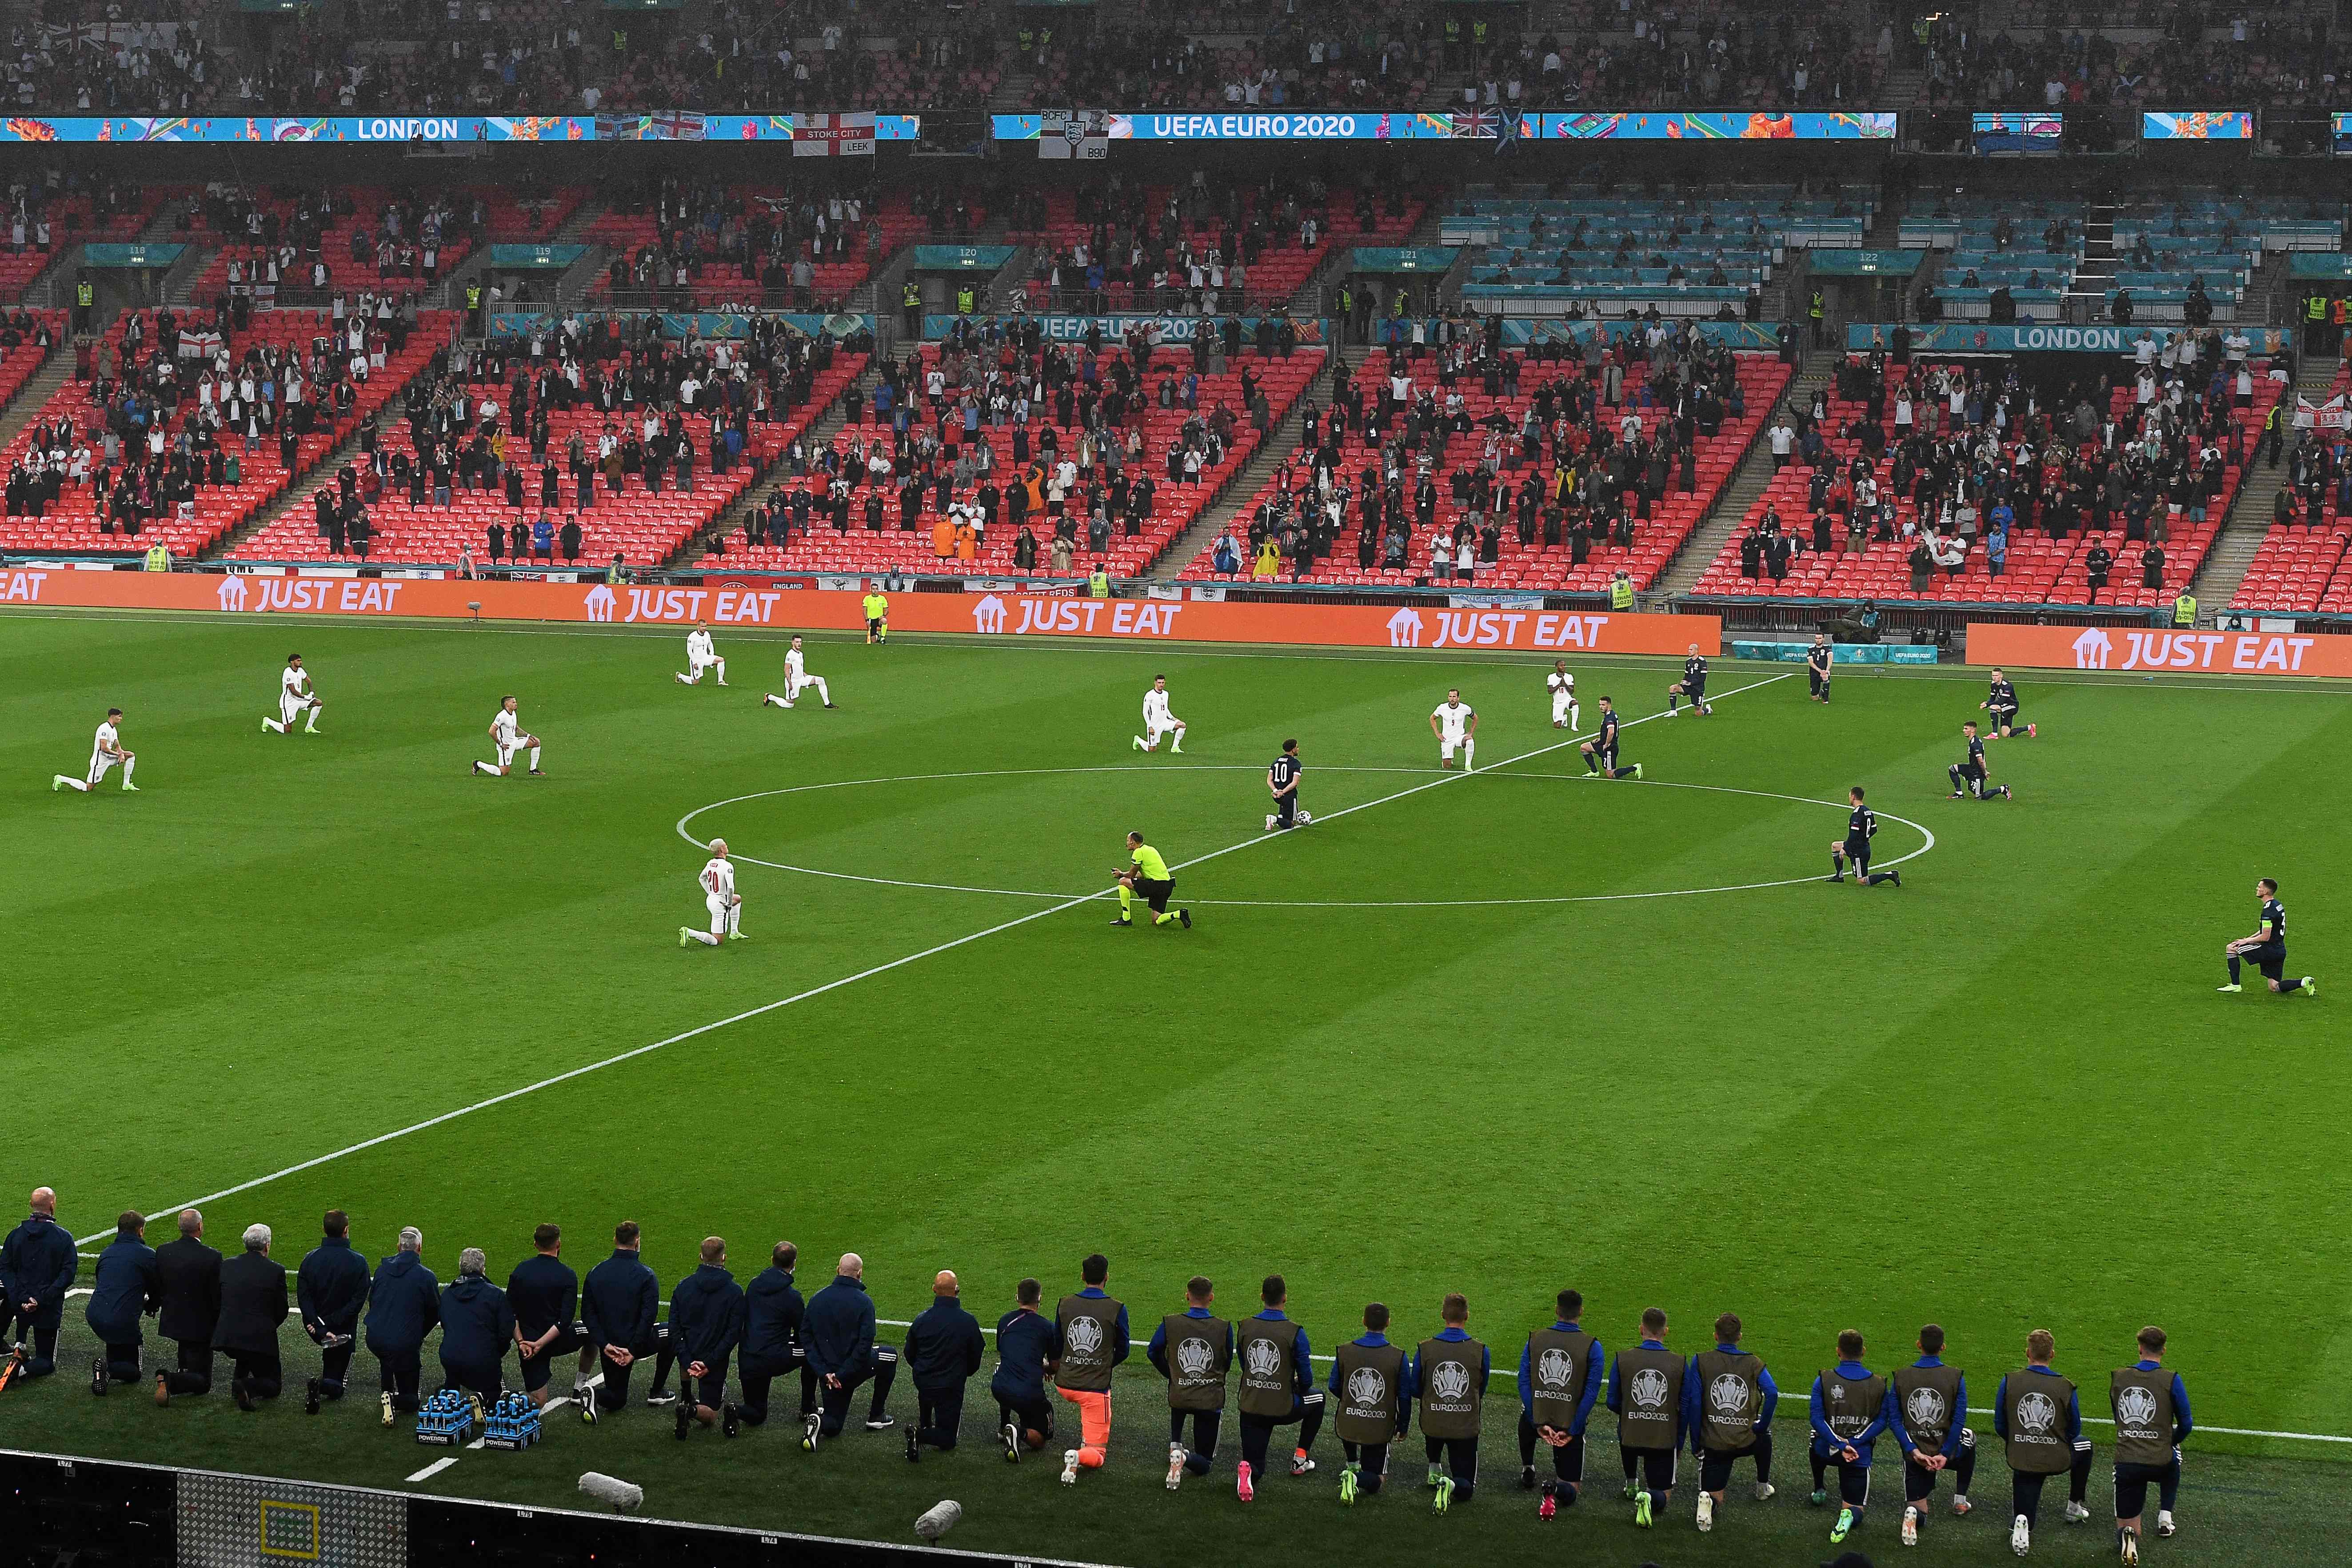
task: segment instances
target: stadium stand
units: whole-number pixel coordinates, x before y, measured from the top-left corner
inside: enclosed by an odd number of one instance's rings
[[[1776,357],[1717,350],[1657,326],[1654,341],[1625,333],[1609,349],[1589,344],[1579,359],[1545,359],[1498,348],[1485,336],[1445,342],[1425,356],[1401,348],[1368,358],[1340,389],[1326,419],[1311,412],[1297,452],[1244,510],[1244,535],[1213,541],[1181,574],[1190,580],[1274,579],[1391,587],[1456,581],[1493,587],[1599,592],[1622,570],[1638,590],[1651,585],[1719,495],[1786,384],[1790,371]]]
[[[218,313],[163,310],[125,315],[109,327],[95,353],[92,379],[69,382],[35,413],[0,457],[8,472],[8,513],[0,526],[0,549],[101,553],[142,551],[160,539],[177,557],[218,542],[348,436],[439,353],[450,319],[431,313],[414,330],[395,317],[383,327],[364,326],[363,377],[325,312],[267,311],[241,329]]]
[[[614,250],[610,268],[591,295],[601,302],[625,294],[652,294],[706,309],[728,303],[754,303],[809,310],[839,310],[888,254],[925,238],[963,244],[987,218],[987,211],[968,190],[844,189],[839,184],[797,182],[755,186],[731,186],[664,179],[621,205],[610,206],[588,226],[583,238]]]
[[[208,191],[201,209],[206,223],[223,243],[194,283],[195,298],[206,303],[241,295],[258,307],[278,303],[323,304],[331,294],[375,291],[414,292],[449,274],[471,249],[470,232],[458,222],[456,198],[445,194],[433,196],[362,186],[253,195],[231,187]],[[487,222],[487,203],[473,204]]]
[[[21,307],[0,315],[0,408],[4,408],[40,370],[64,332],[67,324],[62,311],[27,310]]]
[[[743,342],[669,342],[646,333],[640,321],[576,317],[580,331],[538,339],[544,351],[534,359],[526,338],[501,340],[469,355],[462,367],[413,384],[401,420],[363,446],[308,511],[297,506],[242,542],[236,559],[279,561],[341,555],[352,515],[368,519],[369,559],[389,563],[495,566],[501,556],[541,563],[650,566],[668,559],[786,450],[863,371],[866,356],[766,328]],[[490,529],[500,530],[499,549],[490,549]],[[571,549],[567,524],[581,533]]]
[[[91,188],[68,179],[59,169],[44,172],[27,170],[9,184],[5,214],[0,217],[0,298],[16,298],[68,247],[88,240],[126,240],[136,237],[160,209],[167,193],[162,188],[109,181]]]
[[[1238,341],[1185,348],[1152,347],[1142,331],[1097,355],[1083,345],[1046,344],[1034,333],[924,345],[913,363],[890,368],[875,399],[810,464],[778,484],[756,526],[770,534],[762,542],[747,536],[743,564],[755,569],[860,572],[919,569],[950,562],[959,570],[1069,575],[1099,564],[1115,575],[1135,575],[1181,535],[1244,466],[1321,369],[1320,355],[1244,353]],[[861,481],[854,458],[862,454],[868,468]]]

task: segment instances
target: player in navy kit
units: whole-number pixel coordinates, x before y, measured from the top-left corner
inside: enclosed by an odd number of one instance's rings
[[[1963,726],[1968,752],[1962,763],[1950,765],[1947,772],[1954,787],[1948,798],[1958,799],[1969,795],[1980,801],[2012,798],[2008,786],[1990,786],[1983,743],[1976,721],[1969,721]]]
[[[1901,887],[1900,871],[1870,872],[1871,843],[1878,826],[1875,814],[1864,805],[1864,789],[1859,785],[1849,788],[1850,810],[1848,827],[1843,840],[1832,846],[1832,875],[1827,879],[1842,883],[1846,862],[1853,862],[1856,887],[1874,887],[1883,883]]]
[[[1311,821],[1311,815],[1299,809],[1297,796],[1303,768],[1297,754],[1298,742],[1295,739],[1287,739],[1283,742],[1281,753],[1270,765],[1267,781],[1276,809],[1265,817],[1266,831],[1286,830]]]
[[[1618,765],[1618,742],[1620,721],[1610,697],[1604,695],[1599,699],[1601,711],[1600,729],[1594,739],[1582,743],[1580,748],[1590,776],[1600,776],[1613,780],[1629,777],[1638,780],[1642,777],[1642,769],[1639,763],[1622,767]]]
[[[1675,715],[1679,700],[1686,696],[1696,712],[1702,716],[1711,716],[1711,707],[1703,700],[1707,674],[1707,660],[1699,654],[1697,645],[1691,643],[1685,661],[1683,679],[1669,687],[1669,718]]]
[[[2277,898],[2278,885],[2272,878],[2258,880],[2257,892],[2262,903],[2257,932],[2231,942],[2224,947],[2230,981],[2217,990],[2231,994],[2241,993],[2241,966],[2243,962],[2255,962],[2273,993],[2315,994],[2315,982],[2311,975],[2291,980],[2284,977],[2286,954],[2284,937],[2285,919],[2283,905]]]
[[[2021,733],[2027,739],[2038,736],[2038,727],[2032,723],[2018,724],[2019,702],[2014,687],[2000,668],[1995,668],[1990,671],[1988,700],[1979,706],[1990,715],[1992,734],[1995,738],[2011,739]]]
[[[1809,699],[1825,703],[1829,702],[1834,651],[1825,634],[1817,634],[1814,642],[1806,653],[1809,685]]]

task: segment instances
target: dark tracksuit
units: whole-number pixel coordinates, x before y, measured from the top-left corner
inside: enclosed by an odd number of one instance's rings
[[[554,1255],[536,1254],[519,1264],[511,1272],[505,1289],[515,1321],[521,1382],[526,1392],[536,1393],[549,1384],[558,1357],[575,1356],[583,1342],[576,1319],[579,1294],[577,1275]],[[529,1357],[520,1356],[520,1343],[535,1341],[553,1328],[556,1337]]]
[[[1809,1421],[1812,1435],[1810,1453],[1814,1491],[1823,1491],[1827,1468],[1834,1465],[1839,1472],[1841,1501],[1857,1510],[1867,1505],[1869,1476],[1877,1437],[1892,1425],[1895,1402],[1893,1383],[1889,1380],[1878,1411],[1861,1433],[1850,1438],[1840,1438],[1829,1423],[1821,1375],[1816,1376],[1809,1398]],[[1841,1359],[1834,1370],[1838,1377],[1861,1383],[1874,1375],[1862,1363]],[[1850,1446],[1858,1457],[1850,1463],[1842,1458],[1843,1451]]]
[[[2069,1473],[2069,1498],[2075,1504],[2084,1501],[2093,1459],[2092,1445],[2083,1433],[2078,1393],[2068,1400],[2063,1422],[2065,1439],[2074,1453]],[[2030,1524],[2037,1521],[2040,1498],[2049,1475],[2012,1470],[2013,1513],[2023,1515]],[[1997,1436],[2009,1439],[2007,1387],[2010,1378],[2005,1375],[1997,1385],[1994,1428]],[[2028,1368],[2017,1376],[2027,1377],[2048,1373],[2048,1369]]]
[[[156,1310],[161,1301],[161,1285],[155,1254],[133,1230],[119,1229],[116,1238],[100,1255],[94,1269],[94,1289],[86,1308],[86,1322],[104,1346],[105,1377],[111,1382],[130,1383],[141,1379],[142,1319]]]
[[[1582,1483],[1586,1428],[1592,1410],[1601,1393],[1607,1359],[1603,1346],[1596,1338],[1588,1350],[1588,1363],[1567,1444],[1551,1449],[1555,1479],[1570,1487],[1564,1499],[1572,1504]],[[1522,1409],[1519,1426],[1519,1447],[1523,1469],[1533,1468],[1539,1436],[1532,1414],[1535,1390],[1528,1347],[1523,1344],[1517,1381]],[[1551,1326],[1554,1331],[1581,1333],[1580,1322],[1558,1319]]]
[[[977,1321],[955,1297],[940,1297],[909,1326],[905,1336],[903,1356],[918,1392],[919,1412],[917,1440],[947,1452],[956,1447],[966,1383],[979,1369],[984,1358],[983,1340]]]
[[[1291,1342],[1292,1377],[1294,1399],[1291,1413],[1281,1416],[1253,1415],[1244,1409],[1237,1414],[1244,1460],[1259,1479],[1267,1475],[1267,1454],[1273,1434],[1280,1426],[1296,1420],[1300,1426],[1297,1447],[1302,1451],[1310,1448],[1325,1417],[1324,1396],[1316,1384],[1306,1329],[1299,1325]],[[1284,1310],[1268,1307],[1254,1316],[1260,1321],[1286,1321]]]
[[[1433,1468],[1443,1459],[1454,1483],[1454,1503],[1469,1502],[1475,1490],[1477,1437],[1448,1438],[1428,1436],[1428,1385],[1417,1350],[1411,1358],[1412,1382],[1416,1391],[1423,1394],[1423,1425],[1425,1455]],[[1483,1398],[1491,1376],[1491,1348],[1484,1348],[1475,1390]],[[1432,1338],[1445,1342],[1467,1342],[1471,1337],[1465,1330],[1449,1325]]]
[[[814,1394],[804,1370],[804,1354],[799,1338],[805,1308],[791,1271],[772,1266],[756,1277],[746,1290],[746,1317],[740,1360],[742,1395],[740,1406],[740,1420],[751,1426],[763,1425],[769,1415],[769,1390],[774,1378],[803,1369],[802,1414],[814,1407]]]
[[[1191,1443],[1187,1447],[1185,1467],[1192,1474],[1208,1474],[1218,1445],[1223,1408],[1213,1409],[1171,1408],[1171,1443],[1182,1443],[1188,1418],[1192,1428]],[[1168,1363],[1165,1322],[1156,1327],[1147,1348],[1147,1360],[1165,1378],[1172,1377]],[[1185,1316],[1199,1319],[1214,1319],[1214,1313],[1206,1308],[1188,1307]],[[1224,1358],[1229,1366],[1234,1351],[1232,1330],[1228,1324]]]
[[[1055,1429],[1054,1408],[1044,1382],[1047,1367],[1060,1359],[1059,1330],[1054,1321],[1031,1308],[1017,1308],[1000,1318],[995,1337],[1000,1360],[989,1386],[1000,1407],[1000,1420],[1049,1441]]]
[[[5,1306],[0,1312],[0,1329],[9,1342],[28,1346],[28,1361],[17,1376],[27,1379],[49,1375],[55,1371],[55,1354],[66,1293],[71,1286],[78,1265],[75,1242],[49,1215],[29,1215],[0,1245],[0,1289],[5,1289]]]
[[[379,1362],[382,1388],[392,1394],[394,1410],[413,1413],[417,1407],[424,1338],[440,1321],[440,1287],[417,1253],[402,1251],[381,1259],[369,1288],[364,1343]]]
[[[439,1306],[442,1332],[439,1355],[444,1373],[444,1386],[466,1389],[479,1396],[486,1405],[495,1400],[500,1392],[503,1357],[512,1346],[514,1317],[504,1291],[481,1276],[462,1276],[441,1291]]]
[[[2194,1428],[2183,1380],[2176,1373],[2171,1379],[2170,1395],[2174,1418],[2172,1443],[2174,1452],[2169,1464],[2158,1467],[2117,1460],[2115,1468],[2117,1519],[2136,1519],[2144,1512],[2146,1489],[2152,1481],[2159,1488],[2159,1509],[2169,1513],[2177,1501],[2181,1468],[2179,1448]],[[2159,1363],[2144,1359],[2135,1363],[2135,1370],[2145,1373],[2163,1370]]]
[[[643,1263],[636,1249],[615,1249],[610,1258],[589,1270],[581,1297],[588,1342],[598,1348],[603,1380],[596,1394],[599,1411],[609,1412],[625,1407],[635,1360],[666,1348],[665,1326],[658,1322],[659,1286],[654,1271]],[[619,1364],[607,1353],[607,1346],[627,1351],[633,1358],[629,1365]]]
[[[680,1367],[680,1396],[694,1405],[715,1409],[723,1405],[729,1362],[741,1341],[745,1318],[745,1297],[742,1289],[722,1264],[703,1264],[676,1286],[671,1298],[670,1349]],[[707,1369],[698,1380],[687,1370],[698,1362]]]
[[[323,1349],[320,1393],[323,1399],[342,1398],[347,1371],[354,1354],[360,1313],[370,1293],[370,1275],[362,1257],[351,1247],[348,1237],[330,1237],[303,1258],[297,1274],[297,1309],[305,1332]],[[322,1347],[328,1336],[340,1336],[350,1342],[333,1349]]]
[[[872,1379],[869,1420],[884,1419],[888,1394],[898,1371],[898,1352],[894,1347],[875,1342],[876,1311],[861,1280],[849,1276],[838,1276],[808,1301],[801,1330],[808,1371],[816,1381],[821,1405],[821,1436],[836,1436],[845,1424],[850,1397],[859,1384]],[[837,1380],[838,1386],[828,1385],[827,1378]]]
[[[1368,1496],[1379,1493],[1384,1484],[1390,1444],[1360,1445],[1342,1440],[1343,1454],[1349,1462],[1359,1466],[1359,1486]],[[1399,1363],[1396,1394],[1396,1440],[1402,1440],[1410,1430],[1412,1404],[1417,1393],[1413,1358],[1409,1352]],[[1344,1400],[1346,1396],[1336,1357],[1327,1387],[1329,1398]],[[1382,1348],[1391,1344],[1382,1332],[1368,1331],[1351,1343],[1364,1348]]]

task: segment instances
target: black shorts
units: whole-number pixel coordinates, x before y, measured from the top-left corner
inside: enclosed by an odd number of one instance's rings
[[[1872,857],[1871,840],[1866,837],[1850,837],[1843,840],[1843,852],[1846,858],[1853,863],[1858,873],[1866,871]]]
[[[1957,777],[1964,781],[1980,784],[1986,776],[1985,771],[1980,765],[1964,763],[1958,764],[1955,764],[1952,771]]]
[[[1929,1470],[1906,1455],[1904,1465],[1905,1479],[1905,1500],[1907,1504],[1917,1504],[1931,1499],[1935,1494],[1939,1472]]]
[[[2168,1465],[2157,1466],[2118,1461],[2115,1467],[2116,1513],[2119,1520],[2137,1519],[2145,1512],[2147,1489],[2151,1485],[2178,1488],[2181,1462],[2177,1453]]]
[[[1736,1450],[1704,1449],[1701,1456],[1701,1489],[1709,1492],[1723,1490],[1728,1485],[1736,1460],[1753,1457],[1758,1450],[1752,1446]]]
[[[1996,730],[2019,728],[2019,715],[2020,710],[2012,708],[2004,710],[1992,710],[1991,717]]]
[[[1695,680],[1686,679],[1676,684],[1684,694],[1696,703],[1703,700],[1706,685],[1704,678]]]
[[[1629,1479],[1638,1473],[1645,1489],[1654,1491],[1670,1490],[1675,1486],[1679,1448],[1648,1448],[1627,1447],[1621,1449],[1628,1472]]]
[[[866,623],[868,633],[872,634],[879,632],[885,625],[885,617],[868,617]]]
[[[1827,689],[1831,677],[1827,674],[1808,665],[1809,688],[1811,694],[1818,695]]]
[[[2254,963],[2266,980],[2284,979],[2287,954],[2283,942],[2272,942],[2248,951],[2238,955],[2242,963]]]
[[[1600,768],[1604,771],[1614,771],[1618,764],[1618,750],[1615,746],[1601,747],[1596,745],[1593,755]]]
[[[1289,826],[1294,823],[1297,804],[1297,794],[1294,792],[1278,798],[1276,803],[1276,816],[1279,826]]]
[[[1154,913],[1164,913],[1172,894],[1174,883],[1172,879],[1159,880],[1139,878],[1131,884],[1134,893],[1144,900]]]
[[[1055,1428],[1055,1414],[1052,1403],[1048,1398],[1041,1397],[1015,1401],[1006,1399],[1002,1394],[993,1394],[1002,1412],[1007,1413],[1025,1431],[1035,1431],[1050,1439]]]
[[[584,1342],[575,1334],[571,1327],[566,1326],[542,1349],[520,1363],[520,1375],[524,1390],[534,1393],[547,1386],[552,1376],[553,1364],[561,1357],[576,1354]]]
[[[1858,1509],[1867,1507],[1872,1466],[1862,1463],[1848,1463],[1835,1457],[1835,1451],[1820,1457],[1838,1472],[1840,1500],[1845,1505]]]

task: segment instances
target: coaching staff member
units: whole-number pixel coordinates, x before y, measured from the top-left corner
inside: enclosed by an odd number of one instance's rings
[[[966,1383],[979,1370],[984,1356],[982,1337],[976,1319],[961,1304],[959,1279],[952,1271],[940,1270],[934,1279],[934,1303],[908,1328],[903,1353],[919,1394],[918,1423],[907,1432],[907,1453],[909,1462],[919,1461],[921,1446],[927,1444],[944,1452],[955,1449]]]
[[[899,1355],[894,1347],[875,1342],[876,1311],[862,1282],[863,1260],[857,1254],[846,1254],[840,1259],[835,1279],[809,1300],[801,1329],[808,1370],[817,1381],[820,1406],[805,1417],[803,1447],[813,1453],[820,1438],[838,1436],[845,1425],[852,1394],[869,1378],[874,1384],[866,1426],[870,1430],[885,1430],[895,1423],[886,1413],[887,1398],[897,1373]]]
[[[805,1356],[800,1341],[805,1304],[793,1281],[798,1249],[790,1241],[781,1241],[772,1248],[771,1266],[755,1278],[746,1290],[746,1316],[740,1364],[742,1390],[738,1419],[754,1426],[764,1425],[769,1414],[769,1392],[772,1380],[796,1371],[802,1372],[802,1416],[814,1407],[814,1388],[805,1372]]]
[[[232,1356],[231,1393],[241,1411],[257,1409],[259,1401],[277,1398],[282,1388],[282,1367],[278,1338],[279,1327],[291,1312],[286,1269],[268,1256],[273,1234],[267,1225],[257,1224],[245,1230],[243,1253],[223,1260],[220,1272],[221,1304],[214,1347]]]
[[[0,1287],[5,1289],[8,1316],[4,1327],[17,1363],[16,1378],[29,1379],[48,1376],[55,1371],[55,1352],[67,1290],[71,1287],[78,1263],[75,1241],[56,1223],[54,1191],[43,1186],[30,1193],[28,1215],[0,1245]]]
[[[727,1268],[724,1238],[709,1236],[701,1243],[698,1268],[674,1289],[671,1305],[670,1346],[682,1369],[676,1436],[683,1441],[694,1424],[722,1425],[724,1436],[737,1436],[739,1413],[723,1396],[729,1363],[741,1340],[745,1313],[745,1294]]]
[[[411,1226],[399,1232],[396,1253],[381,1260],[369,1286],[365,1343],[378,1361],[382,1385],[382,1425],[392,1426],[394,1412],[412,1413],[418,1408],[422,1347],[425,1337],[439,1321],[440,1288],[436,1278],[421,1264],[422,1232]]]
[[[1016,1306],[999,1319],[995,1338],[1000,1359],[989,1389],[999,1404],[1000,1431],[1008,1462],[1018,1462],[1024,1450],[1044,1449],[1055,1435],[1054,1408],[1045,1393],[1045,1374],[1057,1369],[1061,1352],[1058,1326],[1041,1313],[1042,1283],[1033,1277],[1022,1279],[1016,1289]]]
[[[213,1340],[219,1312],[221,1254],[202,1242],[201,1212],[187,1208],[177,1216],[179,1237],[156,1250],[161,1298],[158,1329],[161,1336],[177,1342],[177,1364],[174,1370],[158,1370],[155,1403],[166,1405],[173,1394],[194,1395],[207,1394],[212,1384]]]
[[[477,1247],[461,1251],[457,1279],[441,1291],[438,1312],[442,1328],[439,1355],[444,1373],[444,1386],[464,1389],[484,1406],[495,1401],[501,1391],[502,1360],[514,1337],[514,1316],[505,1292],[486,1279],[486,1254]]]
[[[505,1291],[515,1320],[514,1332],[523,1387],[534,1405],[543,1407],[549,1401],[553,1366],[558,1358],[577,1353],[583,1347],[583,1338],[575,1329],[579,1293],[577,1275],[560,1260],[561,1227],[552,1224],[541,1224],[534,1230],[535,1254],[512,1269]],[[584,1397],[585,1366],[574,1375],[574,1394]]]
[[[616,1412],[626,1406],[632,1365],[638,1357],[654,1352],[659,1346],[663,1328],[657,1321],[660,1297],[657,1278],[640,1258],[641,1231],[637,1222],[625,1221],[615,1226],[613,1255],[589,1270],[581,1300],[588,1341],[598,1352],[604,1382],[583,1406],[583,1419],[593,1421],[596,1414]]]
[[[359,1317],[369,1293],[370,1275],[363,1258],[352,1247],[348,1237],[348,1216],[338,1208],[324,1214],[322,1243],[305,1257],[297,1273],[297,1303],[305,1332],[322,1350],[321,1375],[310,1380],[306,1388],[306,1412],[316,1415],[321,1401],[343,1398],[347,1371],[353,1356]]]
[[[93,1290],[86,1310],[86,1321],[105,1352],[92,1363],[91,1394],[106,1395],[111,1382],[131,1383],[141,1380],[142,1320],[157,1310],[160,1300],[160,1280],[153,1250],[143,1242],[143,1215],[130,1210],[119,1216],[117,1236],[96,1261]]]

